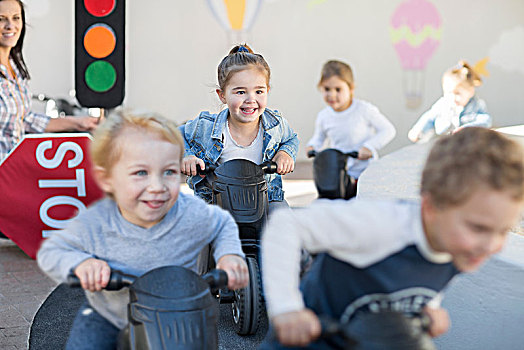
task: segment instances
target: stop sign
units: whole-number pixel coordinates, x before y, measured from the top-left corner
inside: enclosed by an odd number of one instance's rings
[[[0,165],[0,231],[18,245],[24,252],[34,259],[43,239],[57,230],[63,229],[74,216],[86,209],[89,204],[103,197],[103,193],[94,181],[91,174],[92,164],[89,157],[90,134],[82,133],[73,134],[49,134],[27,135],[22,142],[13,149]]]

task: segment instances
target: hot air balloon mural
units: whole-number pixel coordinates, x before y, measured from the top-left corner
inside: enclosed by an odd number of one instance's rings
[[[207,0],[208,4],[217,20],[228,33],[228,39],[232,45],[247,41],[247,33],[254,22],[260,9],[260,6],[263,0]]]
[[[426,65],[440,43],[441,33],[441,18],[435,6],[430,2],[426,0],[408,0],[401,3],[397,8],[391,18],[390,34],[393,45],[400,59],[401,65],[404,71],[403,78],[403,85],[406,98],[406,104],[408,108],[415,109],[421,105],[423,92],[424,78],[424,73]]]

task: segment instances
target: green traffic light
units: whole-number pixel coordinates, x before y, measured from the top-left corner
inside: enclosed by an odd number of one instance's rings
[[[85,81],[87,86],[92,90],[96,92],[105,92],[112,88],[116,81],[116,76],[117,76],[115,68],[109,63],[105,61],[100,60],[92,63],[88,66],[85,72]]]

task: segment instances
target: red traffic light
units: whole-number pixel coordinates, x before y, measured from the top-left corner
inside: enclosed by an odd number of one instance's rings
[[[103,17],[109,15],[115,8],[116,0],[84,0],[84,5],[86,10],[92,15],[96,17]]]

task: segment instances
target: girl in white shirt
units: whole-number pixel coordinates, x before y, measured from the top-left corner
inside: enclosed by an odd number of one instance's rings
[[[319,152],[323,147],[326,139],[329,141],[327,147],[336,149],[344,153],[358,150],[358,159],[349,157],[347,163],[347,170],[349,175],[357,179],[369,164],[369,159],[378,158],[378,151],[394,138],[396,131],[392,123],[371,103],[354,98],[354,83],[352,70],[349,65],[341,61],[331,60],[324,64],[318,86],[321,91],[324,100],[328,106],[318,113],[313,137],[308,141],[306,151],[314,150]]]

